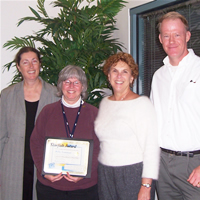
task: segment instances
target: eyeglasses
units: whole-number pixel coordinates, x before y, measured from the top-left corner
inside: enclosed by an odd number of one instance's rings
[[[81,85],[81,82],[79,81],[75,81],[73,82],[69,80],[67,80],[63,82],[66,86],[70,86],[72,83],[74,87],[75,85],[77,87]]]
[[[21,65],[26,66],[30,66],[30,62],[27,60],[23,60],[21,64]],[[31,62],[32,65],[36,65],[39,64],[39,60],[35,59],[34,58]]]

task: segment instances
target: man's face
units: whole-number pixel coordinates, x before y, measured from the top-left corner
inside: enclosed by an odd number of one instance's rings
[[[188,54],[187,46],[187,42],[189,41],[191,35],[189,31],[187,31],[184,25],[180,19],[166,19],[161,23],[160,30],[159,39],[162,45],[164,50],[167,54],[172,65],[177,66],[182,59]]]

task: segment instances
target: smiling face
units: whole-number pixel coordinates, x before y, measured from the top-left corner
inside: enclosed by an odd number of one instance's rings
[[[38,58],[36,53],[30,51],[30,52],[23,53],[21,56],[21,59],[18,66],[18,63],[17,66],[18,69],[21,73],[23,77],[24,81],[33,81],[37,80],[39,75],[40,69],[40,62]]]
[[[130,91],[130,83],[131,85],[134,79],[132,75],[132,73],[130,67],[125,62],[121,61],[120,61],[115,65],[113,65],[110,69],[109,73],[108,74],[108,79],[113,89],[114,93],[116,92],[121,94],[126,93],[129,89]]]
[[[72,78],[74,77],[68,79],[64,81],[63,80],[62,86],[62,90],[64,98],[64,99],[68,104],[72,104],[76,103],[79,99],[81,95],[81,93],[83,89],[83,87],[80,81],[76,78]]]
[[[161,23],[160,30],[159,39],[162,45],[164,50],[167,54],[172,65],[177,66],[182,59],[188,54],[187,46],[187,42],[189,41],[191,35],[189,31],[186,30],[185,26],[180,19],[166,19]]]

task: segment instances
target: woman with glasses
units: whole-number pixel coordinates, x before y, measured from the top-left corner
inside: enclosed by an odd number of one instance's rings
[[[83,70],[77,66],[69,65],[64,68],[60,72],[57,86],[58,90],[58,96],[61,96],[61,100],[46,106],[44,108],[39,115],[31,137],[31,144],[30,142],[32,156],[37,169],[37,178],[38,178],[36,186],[38,200],[42,200],[46,199],[51,200],[98,200],[97,177],[97,164],[98,166],[97,158],[99,150],[99,142],[94,131],[94,121],[97,115],[97,108],[83,101],[87,96],[87,79]],[[91,177],[86,179],[84,175],[78,175],[74,176],[68,168],[72,161],[68,161],[69,163],[60,164],[62,167],[58,173],[46,173],[42,175],[43,169],[43,162],[44,158],[43,155],[45,151],[44,148],[46,137],[55,138],[63,138],[71,141],[71,139],[86,140],[93,140],[93,152],[91,170]],[[49,166],[50,170],[54,168],[59,167],[59,163],[50,162]],[[68,143],[64,142],[62,150],[60,151],[66,151],[63,149]],[[64,162],[64,158],[61,157],[61,162]],[[63,155],[69,157],[70,154]],[[73,171],[76,166],[73,165]],[[76,148],[72,149],[76,152]],[[71,159],[76,159],[76,156]],[[79,166],[80,162],[76,164]],[[55,153],[52,149],[51,150]]]
[[[36,200],[36,193],[34,193],[34,165],[30,150],[30,136],[34,127],[35,120],[42,109],[45,105],[59,100],[56,94],[56,87],[49,84],[42,80],[39,75],[41,64],[41,60],[39,51],[31,47],[22,47],[16,55],[15,60],[17,68],[21,74],[23,81],[8,87],[1,92],[1,101],[0,112],[1,116],[0,133],[0,147],[1,185],[0,200]]]

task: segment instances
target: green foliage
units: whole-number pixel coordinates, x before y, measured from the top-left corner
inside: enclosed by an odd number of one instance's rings
[[[38,50],[40,51],[42,58],[42,70],[40,76],[46,81],[52,84],[56,85],[58,77],[58,74],[62,68],[69,64],[78,65],[84,70],[88,79],[88,91],[89,95],[87,101],[97,107],[102,97],[102,93],[97,89],[101,89],[107,87],[107,81],[105,76],[102,71],[102,64],[110,55],[115,53],[119,50],[121,51],[122,46],[117,39],[113,39],[111,36],[116,29],[115,24],[116,22],[114,18],[117,14],[124,6],[125,1],[121,0],[87,0],[88,4],[84,7],[80,4],[85,0],[59,0],[51,2],[53,6],[61,9],[57,17],[52,18],[48,16],[47,12],[44,5],[45,0],[37,0],[37,11],[30,7],[29,7],[33,15],[29,17],[25,17],[19,20],[18,26],[22,24],[25,21],[35,21],[43,26],[43,28],[32,35],[19,38],[15,37],[5,43],[3,47],[12,50],[20,48],[24,46],[31,46],[36,47],[35,42],[40,43]],[[9,70],[11,67],[15,67],[14,60],[3,67]],[[20,74],[17,73],[13,78],[12,83],[18,82],[20,79]],[[98,3],[96,5],[91,6],[90,3],[95,2],[94,1]]]

